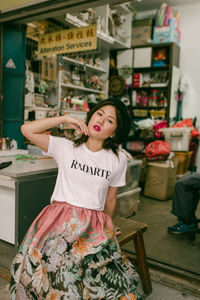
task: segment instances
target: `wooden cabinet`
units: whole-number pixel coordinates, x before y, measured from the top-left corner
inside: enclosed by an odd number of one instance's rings
[[[180,49],[178,45],[174,43],[170,43],[166,44],[156,44],[134,47],[133,72],[133,83],[131,89],[131,114],[134,119],[137,120],[144,118],[150,117],[154,119],[165,119],[169,125],[171,115],[170,113],[171,103],[175,95],[177,84],[179,77],[179,57]]]

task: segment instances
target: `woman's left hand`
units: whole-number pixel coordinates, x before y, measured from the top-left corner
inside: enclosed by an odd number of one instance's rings
[[[121,234],[120,228],[119,227],[115,227],[115,234],[116,236]]]

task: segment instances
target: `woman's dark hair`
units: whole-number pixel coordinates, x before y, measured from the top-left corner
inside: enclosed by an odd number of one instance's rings
[[[122,102],[116,98],[108,98],[98,103],[87,113],[86,124],[87,126],[93,114],[102,107],[108,105],[114,106],[116,110],[117,126],[116,131],[114,137],[110,137],[105,140],[103,144],[103,148],[106,149],[112,149],[112,151],[116,154],[117,154],[117,150],[120,144],[123,144],[126,140],[128,136],[130,129],[130,119],[127,110],[126,105]],[[80,138],[74,140],[75,145],[77,146],[82,144],[86,142],[88,138],[89,137],[83,134],[82,134]]]

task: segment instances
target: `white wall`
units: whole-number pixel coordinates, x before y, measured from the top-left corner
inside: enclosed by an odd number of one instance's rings
[[[180,25],[181,33],[181,40],[180,47],[181,45],[180,60],[180,66],[181,74],[185,75],[189,79],[189,84],[188,89],[183,99],[183,118],[197,117],[197,124],[199,132],[200,130],[200,16],[200,3],[196,4],[192,4],[178,7],[176,8],[180,11],[181,17],[181,21]],[[196,164],[198,168],[198,171],[200,171],[200,150],[198,150],[196,160]]]
[[[192,118],[197,117],[197,127],[200,132],[200,3],[196,4],[190,4],[174,7],[174,9],[179,10],[181,15],[180,24],[181,37],[180,48],[180,72],[182,76],[186,79],[188,83],[188,87],[184,96],[182,106],[182,114],[183,118]],[[146,16],[155,16],[156,11],[149,11],[147,12],[138,14],[138,18],[143,18]],[[196,163],[199,173],[200,171],[200,150],[199,148],[196,159]]]
[[[180,12],[181,16],[181,40],[180,47],[181,45],[180,62],[180,66],[181,74],[185,75],[189,80],[189,85],[188,90],[185,95],[183,105],[183,118],[198,116],[198,125],[200,125],[200,33],[200,3],[198,4],[188,5],[182,6],[178,8]]]

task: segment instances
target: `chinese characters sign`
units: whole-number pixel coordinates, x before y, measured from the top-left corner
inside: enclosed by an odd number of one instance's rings
[[[49,56],[55,54],[59,54],[77,52],[91,50],[96,49],[97,45],[97,36],[96,32],[97,28],[96,24],[90,26],[59,31],[52,33],[42,35],[39,37],[38,50],[38,56],[40,57],[45,56]]]

